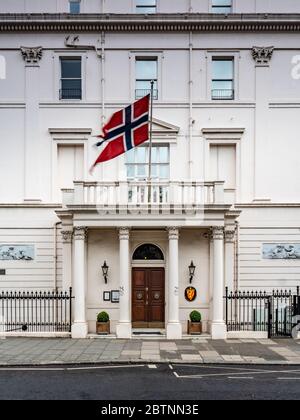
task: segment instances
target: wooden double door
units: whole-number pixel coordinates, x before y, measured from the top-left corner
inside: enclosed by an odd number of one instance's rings
[[[165,324],[165,273],[164,268],[133,268],[132,273],[132,324],[133,328],[164,328]]]

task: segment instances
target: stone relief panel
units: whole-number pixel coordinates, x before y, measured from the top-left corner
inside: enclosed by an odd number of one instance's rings
[[[22,260],[29,261],[34,260],[34,245],[0,245],[0,260]]]
[[[266,259],[300,259],[300,244],[263,244],[263,258]]]

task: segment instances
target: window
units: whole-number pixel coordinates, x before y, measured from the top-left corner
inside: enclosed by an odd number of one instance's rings
[[[212,0],[212,12],[215,13],[225,14],[233,12],[232,11],[232,0]]]
[[[136,249],[133,255],[133,260],[164,260],[164,256],[162,252],[156,245],[152,244],[143,244]]]
[[[153,99],[158,99],[158,92],[157,88],[158,76],[158,61],[157,57],[151,57],[147,58],[136,58],[136,77],[135,88],[136,86],[135,95],[136,99],[140,99],[150,93],[151,89],[151,81],[154,80],[154,86]]]
[[[217,57],[212,59],[212,99],[217,100],[234,100],[234,62],[233,58],[221,58]]]
[[[148,176],[149,168],[149,147],[147,144],[146,146],[142,146],[132,149],[126,154],[127,158],[126,164],[127,170],[127,180],[143,181],[147,180]],[[152,161],[151,174],[153,179],[160,180],[169,180],[169,147],[166,145],[156,145],[152,147]]]
[[[147,14],[156,13],[156,0],[136,0],[136,12],[138,13],[142,13]]]
[[[84,176],[84,145],[67,145],[59,144],[57,150],[58,178],[57,182],[59,191],[63,188],[74,188],[73,181],[82,181]]]
[[[81,57],[77,58],[61,58],[61,82],[60,95],[60,99],[82,99],[82,82]]]
[[[82,0],[69,0],[70,12],[72,14],[79,14],[80,12],[80,1]]]
[[[220,145],[210,144],[210,179],[216,181],[225,181],[225,189],[236,189],[236,145]]]

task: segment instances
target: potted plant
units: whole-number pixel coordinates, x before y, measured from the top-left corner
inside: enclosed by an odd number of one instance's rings
[[[201,334],[202,332],[202,324],[201,320],[202,318],[200,312],[199,312],[195,310],[190,313],[190,320],[188,320],[188,334]]]
[[[104,311],[97,314],[96,331],[97,334],[110,334],[110,321],[109,316],[107,312]]]

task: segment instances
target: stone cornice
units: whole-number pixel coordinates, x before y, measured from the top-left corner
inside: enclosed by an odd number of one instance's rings
[[[190,14],[163,14],[147,15],[129,14],[125,15],[119,14],[82,14],[78,15],[62,14],[0,14],[0,32],[97,32],[101,31],[122,32],[176,32],[180,31],[211,32],[300,32],[300,14],[236,14],[224,15],[202,14]]]

